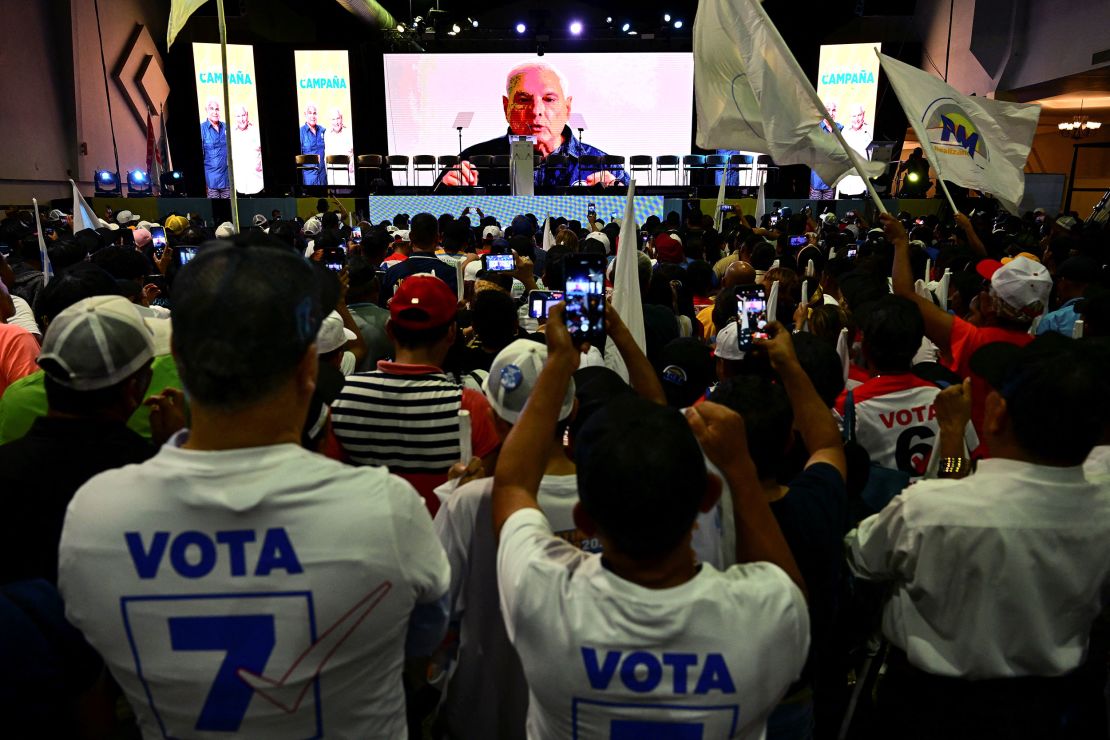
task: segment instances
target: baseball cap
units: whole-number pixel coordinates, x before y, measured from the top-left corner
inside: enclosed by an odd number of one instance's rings
[[[137,229],[144,229],[149,230],[153,224],[145,219],[141,220],[137,223]]]
[[[525,216],[521,215],[514,218],[511,224],[510,229],[513,235],[531,236],[533,233],[533,229],[531,221]]]
[[[1002,267],[1002,262],[992,259],[983,259],[978,262],[975,267],[977,273],[985,280],[989,280],[993,277],[994,273]]]
[[[322,222],[318,217],[314,216],[304,222],[303,229],[304,234],[310,236],[318,235],[322,230]]]
[[[151,241],[152,237],[150,231],[145,228],[137,228],[134,232],[133,237],[136,248],[141,248],[147,245]]]
[[[1007,342],[995,342],[984,345],[970,357],[969,364],[972,371],[983,378],[993,388],[1005,396],[1016,390],[1027,369],[1035,363],[1046,361],[1061,363],[1072,353],[1083,351],[1084,344],[1056,332],[1045,332],[1023,346]]]
[[[165,228],[172,232],[172,233],[179,234],[188,228],[189,222],[185,217],[176,214],[167,217],[165,223]]]
[[[233,236],[237,233],[233,225],[229,222],[225,221],[218,226],[215,231],[215,234],[217,238],[225,239]]]
[[[493,239],[491,245],[491,249],[496,250],[503,250],[504,253],[508,253],[511,247],[509,241],[501,236]]]
[[[135,373],[155,356],[154,336],[134,306],[126,298],[112,295],[86,298],[61,311],[50,324],[45,335],[38,363],[48,377],[62,386],[79,391],[92,391],[116,385]]]
[[[128,225],[134,222],[140,221],[142,217],[136,214],[134,214],[129,210],[123,210],[117,213],[116,218],[117,223],[124,225]]]
[[[1029,252],[1021,252],[1015,257],[1003,257],[1000,261],[1002,265],[1008,264],[1018,257],[1024,257],[1040,264],[1041,259],[1036,255]]]
[[[507,422],[516,423],[538,379],[548,355],[548,350],[545,345],[528,339],[517,339],[501,350],[491,364],[489,374],[483,382],[482,388],[494,412]],[[559,413],[559,421],[565,420],[573,410],[575,398],[575,384],[572,378],[565,393]]]
[[[731,321],[720,329],[717,335],[716,346],[714,354],[717,358],[735,361],[743,360],[746,354],[739,348],[739,323],[735,321]]]
[[[67,216],[64,212],[59,209],[52,209],[47,216],[47,220],[52,221],[58,221],[62,220]]]
[[[316,339],[317,353],[321,355],[329,353],[344,346],[347,342],[357,339],[355,333],[345,327],[342,318],[337,311],[333,311],[324,318],[317,333]]]
[[[457,295],[443,280],[431,275],[415,275],[403,281],[390,302],[391,321],[403,328],[413,330],[430,329],[442,326],[454,320],[457,312]]]
[[[1006,306],[1012,310],[1013,318],[1029,321],[1042,313],[1048,302],[1053,283],[1051,276],[1043,265],[1027,258],[1018,256],[995,271],[991,278],[991,290]]]
[[[605,234],[601,232],[591,232],[583,241],[593,240],[602,244],[605,250],[606,256],[612,252],[609,237]]]
[[[1070,231],[1076,227],[1078,223],[1076,219],[1073,217],[1065,215],[1056,219],[1055,225],[1066,231]]]
[[[660,364],[662,368],[660,375],[669,406],[681,408],[691,405],[703,395],[715,378],[715,371],[712,351],[700,341],[691,337],[683,337],[671,341],[664,347]]]
[[[483,240],[502,237],[502,230],[498,227],[494,225],[489,225],[484,228],[482,232]]]
[[[681,263],[684,259],[684,255],[681,242],[672,235],[664,233],[657,236],[654,242],[656,253],[656,257],[660,262],[677,263]]]
[[[829,212],[827,213],[821,214],[820,219],[824,225],[832,225],[837,223],[837,217],[835,213]]]
[[[263,214],[259,213],[254,215],[252,219],[252,225],[257,227],[261,227],[265,226],[269,222]]]

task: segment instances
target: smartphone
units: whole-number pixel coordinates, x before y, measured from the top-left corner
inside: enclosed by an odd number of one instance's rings
[[[344,261],[332,258],[334,259],[325,259],[323,263],[328,270],[338,273],[342,271],[346,266]]]
[[[846,257],[849,259],[853,259],[857,257],[858,252],[858,248],[852,247],[847,250]]]
[[[855,218],[857,215],[855,211],[854,210],[850,210],[846,212],[846,217],[849,218]]]
[[[351,228],[350,239],[356,243],[360,243],[362,239],[362,232],[361,227],[357,226]]]
[[[565,257],[566,288],[565,292],[566,306],[566,324],[571,337],[577,343],[589,342],[593,345],[600,347],[605,338],[604,313],[604,273],[606,265],[605,255],[587,254],[575,254]]]
[[[618,211],[613,211],[610,215],[610,219],[611,221],[615,221],[620,218],[622,217],[622,213]]]
[[[915,225],[916,225],[920,226],[925,224],[925,219],[919,217],[914,220]]]
[[[651,240],[651,234],[647,232],[641,232],[641,247],[643,248],[647,247]]]
[[[596,216],[596,204],[593,202],[588,202],[588,214]]]
[[[482,266],[485,271],[510,271],[515,269],[515,262],[512,254],[488,254],[482,256]]]
[[[151,284],[155,285],[162,293],[165,293],[166,287],[165,277],[160,274],[151,274],[144,277],[144,285]]]
[[[556,291],[534,290],[529,293],[529,316],[536,319],[548,317],[549,306],[564,300],[564,296],[563,292]]]
[[[731,204],[722,204],[719,209],[720,212],[732,212],[735,210],[735,206]]]
[[[777,225],[779,218],[777,215],[771,215],[769,218],[769,223],[773,226]]]
[[[807,236],[801,235],[803,236],[792,236],[788,239],[791,247],[798,247],[805,246],[808,242]]]
[[[754,287],[737,292],[737,313],[739,320],[739,346],[742,351],[751,350],[753,339],[766,339],[768,335],[765,330],[768,322],[766,298],[762,287]]]
[[[164,250],[168,244],[164,227],[155,227],[151,226],[150,230],[154,252],[157,258],[161,258]]]
[[[183,266],[193,259],[197,253],[197,247],[179,247],[175,249],[174,254],[179,265]]]

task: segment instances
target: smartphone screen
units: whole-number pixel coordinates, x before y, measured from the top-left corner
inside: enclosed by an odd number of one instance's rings
[[[592,202],[588,203],[588,213],[596,215],[596,204]]]
[[[512,271],[515,267],[514,258],[512,254],[487,254],[482,257],[483,269],[489,271]]]
[[[722,204],[720,207],[720,212],[731,212],[735,209],[734,205],[730,204]]]
[[[852,259],[856,258],[859,249],[854,247],[847,250],[847,258]]]
[[[351,240],[357,243],[361,242],[362,238],[362,232],[361,227],[352,227],[350,235]]]
[[[551,305],[560,302],[564,299],[564,293],[557,291],[532,290],[529,294],[529,316],[536,319],[548,317],[548,312]]]
[[[334,272],[340,272],[344,269],[345,265],[343,261],[336,259],[329,259],[324,262],[326,268]]]
[[[576,342],[589,342],[599,347],[604,338],[604,272],[607,261],[603,255],[587,254],[569,255],[565,260],[566,280],[566,319],[568,331]]]
[[[144,285],[149,284],[153,284],[161,291],[165,292],[166,286],[165,277],[160,274],[151,274],[144,277]]]
[[[195,257],[197,252],[197,247],[180,247],[175,250],[176,259],[180,265],[185,265]]]
[[[804,236],[790,236],[790,246],[795,247],[800,247],[806,245],[808,241],[807,237],[803,235]]]
[[[156,256],[161,257],[163,251],[167,245],[167,239],[165,233],[165,229],[162,227],[151,227],[150,231],[152,239],[152,243]]]
[[[777,224],[779,217],[776,215],[771,215],[769,219],[769,223],[773,226]]]
[[[766,339],[768,335],[765,330],[768,322],[767,311],[767,303],[762,288],[755,288],[748,291],[742,291],[737,294],[737,309],[740,327],[739,347],[745,351],[750,350],[753,339]]]

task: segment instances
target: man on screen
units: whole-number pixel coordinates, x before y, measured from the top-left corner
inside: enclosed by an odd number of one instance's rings
[[[246,194],[255,194],[263,189],[263,172],[260,137],[257,126],[251,121],[248,109],[241,105],[235,109],[235,126],[232,131],[233,164],[237,191]]]
[[[230,198],[230,187],[227,156],[226,125],[220,120],[221,110],[220,103],[214,99],[209,99],[206,106],[207,118],[200,123],[200,132],[202,145],[207,198]]]
[[[809,198],[815,200],[834,200],[836,196],[836,189],[822,180],[815,170],[811,170],[811,180]],[[836,122],[837,104],[833,101],[829,101],[824,104],[829,115],[828,120],[822,119],[819,124],[820,131],[832,134],[832,126],[835,125],[841,132],[844,128],[843,124]]]
[[[867,146],[872,142],[872,132],[870,124],[866,121],[866,108],[861,104],[856,104],[851,109],[851,118],[849,126],[841,130],[842,134],[849,146],[856,151],[866,153]]]
[[[543,160],[535,172],[535,185],[542,186],[592,185],[627,184],[629,177],[622,168],[611,172],[579,164],[582,156],[604,156],[605,152],[583,143],[574,137],[567,123],[570,117],[573,99],[568,93],[568,85],[564,76],[552,66],[541,62],[527,62],[512,69],[507,75],[505,96],[502,101],[508,129],[505,135],[470,147],[462,152],[460,167],[442,178],[445,185],[478,185],[480,173],[469,161],[471,155],[501,155],[509,153],[508,135],[530,135],[536,137],[535,151]],[[566,167],[548,169],[545,165],[550,154],[565,155],[568,160]]]
[[[300,129],[301,154],[316,154],[319,159],[318,167],[314,170],[303,170],[303,185],[326,185],[325,154],[325,130],[317,124],[318,114],[316,104],[308,103],[305,108],[304,115],[305,123]]]
[[[335,176],[338,181],[332,184],[353,184],[355,158],[353,152],[353,138],[351,129],[344,121],[344,116],[341,110],[337,108],[332,110],[330,128],[326,131],[325,150],[326,156],[339,155],[344,155],[348,157],[348,171],[345,181],[341,172]]]

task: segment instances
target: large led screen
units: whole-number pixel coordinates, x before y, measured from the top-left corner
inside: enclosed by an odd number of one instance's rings
[[[354,183],[355,161],[348,53],[344,50],[297,50],[295,60],[298,108],[301,114],[299,125],[300,154],[313,154],[319,157],[317,168],[302,170],[302,182],[307,185],[350,185]],[[336,164],[328,166],[327,156],[342,155],[348,158],[346,168]]]
[[[254,195],[263,189],[264,182],[253,48],[249,45],[227,44],[227,59],[230,111],[224,111],[222,67],[219,44],[193,43],[193,51],[199,119],[199,135],[203,153],[205,181],[208,197],[230,197],[226,139],[229,131],[231,136],[233,173],[237,192]]]
[[[485,54],[387,54],[384,60],[389,153],[397,155],[451,155],[461,153],[456,121],[463,114],[462,149],[485,154],[509,154],[506,134],[511,133],[537,136],[537,152],[544,156],[552,152],[570,155],[682,155],[689,151],[692,139],[693,56],[689,53],[550,53],[541,57],[533,54],[493,53]]]

